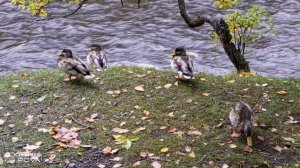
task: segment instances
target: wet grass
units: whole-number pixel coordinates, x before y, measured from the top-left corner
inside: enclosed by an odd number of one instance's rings
[[[133,67],[113,67],[102,73],[96,74],[101,80],[63,82],[65,75],[57,70],[52,70],[22,73],[0,77],[0,116],[5,122],[0,128],[0,155],[4,161],[0,166],[9,167],[97,167],[97,164],[103,164],[110,168],[117,163],[121,163],[123,167],[130,167],[139,160],[141,164],[137,167],[151,167],[151,163],[156,160],[164,167],[220,167],[225,164],[231,167],[272,167],[276,166],[289,167],[299,167],[300,154],[299,143],[300,127],[299,122],[291,124],[287,122],[292,119],[297,122],[300,117],[300,79],[286,79],[268,78],[259,76],[243,77],[233,74],[222,77],[204,74],[197,74],[194,82],[179,82],[177,87],[173,72]],[[253,152],[244,152],[245,142],[245,137],[234,139],[229,137],[231,129],[228,119],[230,109],[236,100],[242,100],[253,106],[258,103],[254,131],[254,141]],[[84,128],[72,120],[71,115],[80,123],[94,127],[94,129],[82,129],[78,138],[83,145],[91,145],[95,147],[91,149],[81,147],[59,150],[53,147],[58,141],[51,138],[49,133],[38,132],[38,128],[53,128],[53,121],[66,128],[77,127]],[[22,147],[27,144],[33,144],[42,140],[42,146],[32,152],[43,154],[38,162],[22,162],[16,160],[14,164],[6,163],[4,153],[23,151]],[[140,139],[132,143],[132,147],[128,150],[116,145],[112,136],[118,134],[111,129],[119,126],[122,121],[126,123],[120,127],[131,130],[124,135],[135,135]],[[107,146],[120,149],[116,154],[106,156],[102,154],[102,149]],[[121,90],[128,90],[115,97],[110,96],[106,91]],[[98,119],[91,123],[86,121],[94,113],[98,113]],[[33,121],[26,127],[24,123],[28,115],[33,115]],[[147,152],[155,154],[151,157],[142,157],[139,152]],[[43,162],[52,155],[56,156],[52,164]],[[133,89],[139,85],[144,85],[145,92],[140,92]],[[131,132],[140,127],[145,127],[146,129],[135,134]],[[188,135],[189,131],[200,131],[202,135]],[[283,139],[286,137],[296,139],[294,144]],[[12,142],[12,137],[19,137],[19,142]],[[162,153],[161,149],[166,147],[170,150],[166,153]],[[286,90],[286,95],[281,95],[276,92]],[[122,161],[111,161],[116,157],[121,157]],[[40,102],[36,99],[46,95],[45,99]],[[173,84],[168,90],[163,86],[167,84]],[[185,147],[191,147],[191,152],[186,152]],[[283,151],[274,150],[277,145]],[[232,148],[231,144],[235,144],[237,148]],[[195,157],[190,153],[194,151]],[[10,99],[13,95],[16,99]],[[205,96],[204,92],[210,94]],[[145,111],[149,111],[149,116]]]

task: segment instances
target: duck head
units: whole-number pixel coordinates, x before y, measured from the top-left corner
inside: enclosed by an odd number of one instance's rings
[[[73,58],[73,55],[71,50],[69,49],[63,49],[61,53],[58,55],[59,57],[68,58]]]
[[[172,57],[177,56],[186,56],[186,51],[184,47],[177,47],[173,53],[171,55]]]
[[[96,44],[92,44],[89,49],[89,52],[93,51],[100,52],[102,49],[100,45]]]

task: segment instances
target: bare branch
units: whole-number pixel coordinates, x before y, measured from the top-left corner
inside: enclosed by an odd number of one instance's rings
[[[78,6],[75,10],[70,13],[63,16],[57,17],[52,17],[41,19],[36,20],[36,21],[40,21],[49,20],[61,18],[66,18],[74,14],[81,9],[83,5],[87,2],[88,2],[88,0],[85,0],[81,1],[78,5]]]

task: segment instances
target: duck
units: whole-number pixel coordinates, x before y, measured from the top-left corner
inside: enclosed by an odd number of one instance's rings
[[[244,133],[247,139],[247,144],[248,146],[252,146],[252,142],[253,124],[253,111],[251,107],[246,103],[242,101],[237,101],[234,106],[231,110],[229,114],[229,118],[232,126],[233,126],[233,130],[230,136],[233,137],[239,137],[240,135],[240,133]]]
[[[173,53],[171,55],[172,58],[171,63],[171,68],[177,72],[177,74],[176,78],[180,80],[187,80],[194,79],[193,72],[194,74],[194,69],[193,60],[195,60],[198,56],[198,54],[191,52],[186,52],[185,48],[183,47],[177,47]]]
[[[61,53],[58,54],[58,58],[59,57],[57,61],[58,63],[58,67],[62,69],[68,74],[69,74],[69,78],[64,80],[66,81],[70,81],[76,79],[78,79],[79,76],[83,76],[83,78],[87,80],[92,79],[96,76],[90,72],[86,64],[78,57],[73,55],[72,51],[69,49],[63,49]]]
[[[90,67],[95,68],[96,68],[97,71],[102,71],[108,68],[107,63],[107,58],[105,52],[103,51],[101,46],[97,44],[93,44],[89,47],[89,51],[87,57],[87,62]]]

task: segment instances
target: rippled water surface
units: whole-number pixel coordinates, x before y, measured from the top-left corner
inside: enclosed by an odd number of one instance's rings
[[[56,53],[64,48],[70,48],[78,56],[85,58],[88,46],[93,43],[102,44],[109,55],[109,65],[116,65],[124,64],[129,65],[152,65],[164,69],[170,69],[168,53],[178,46],[183,46],[198,53],[200,57],[195,64],[197,71],[219,74],[224,74],[235,70],[222,48],[210,41],[209,35],[211,28],[207,25],[193,29],[188,28],[179,14],[176,0],[152,1],[142,0],[141,8],[137,10],[137,4],[125,2],[125,6],[121,7],[119,0],[111,0],[91,1],[87,4],[76,14],[70,17],[39,22],[32,22],[36,19],[26,12],[18,9],[10,4],[10,0],[0,0],[0,75],[17,71],[56,67]],[[300,77],[300,0],[254,0],[253,3],[261,4],[272,14],[276,27],[280,32],[279,36],[270,35],[259,40],[256,44],[252,45],[248,48],[255,51],[254,55],[248,57],[252,69],[264,75],[285,77],[289,76]],[[221,15],[219,10],[211,5],[211,0],[186,0],[188,11],[192,14]],[[69,6],[64,6],[59,3],[51,5],[49,14],[62,15],[72,10]],[[243,3],[245,9],[250,5]]]

